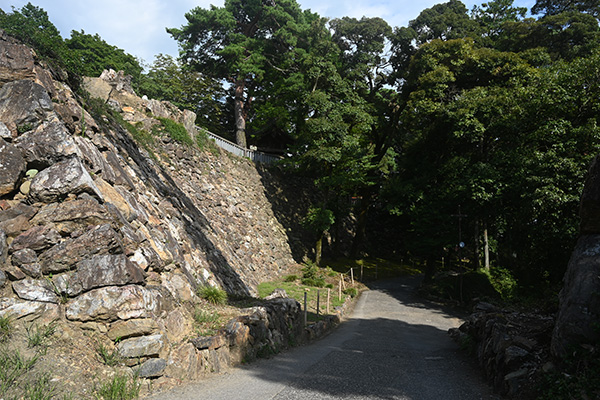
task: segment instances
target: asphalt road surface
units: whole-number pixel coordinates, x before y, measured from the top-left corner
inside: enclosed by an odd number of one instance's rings
[[[150,398],[163,400],[190,399],[232,400],[239,399],[399,399],[422,400],[462,400],[497,399],[472,361],[465,356],[447,334],[449,328],[459,326],[460,320],[438,306],[423,301],[414,295],[415,280],[407,278],[378,284],[362,294],[350,319],[328,336],[310,345],[296,348],[269,359],[264,359],[213,377],[157,394]]]

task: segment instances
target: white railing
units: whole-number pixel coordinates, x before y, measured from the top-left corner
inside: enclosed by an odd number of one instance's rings
[[[255,150],[247,149],[240,146],[230,141],[212,133],[204,129],[199,128],[197,129],[201,130],[206,133],[209,138],[215,141],[216,145],[231,153],[239,156],[248,158],[253,161],[259,163],[271,163],[280,160],[282,157],[275,155],[262,152]]]

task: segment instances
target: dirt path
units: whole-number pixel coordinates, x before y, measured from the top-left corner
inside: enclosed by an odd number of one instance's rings
[[[460,351],[447,334],[447,330],[460,324],[459,319],[435,305],[423,302],[413,295],[416,280],[402,279],[378,284],[361,296],[350,319],[327,337],[308,346],[301,347],[269,359],[259,361],[218,376],[156,395],[150,398],[167,400],[184,399],[393,399],[454,400],[497,399],[474,366]]]

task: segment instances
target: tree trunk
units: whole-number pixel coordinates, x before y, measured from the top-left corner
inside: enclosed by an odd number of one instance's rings
[[[360,250],[365,240],[366,236],[367,213],[368,211],[370,200],[370,195],[365,195],[360,201],[360,205],[358,209],[356,232],[353,241],[351,249],[351,258],[358,259]]]
[[[236,127],[236,143],[243,148],[247,148],[246,135],[246,119],[244,103],[244,92],[245,84],[243,79],[238,79],[235,84],[234,114]]]
[[[323,231],[319,236],[319,237],[316,243],[315,252],[315,264],[319,267],[321,263],[322,251],[322,246],[324,234]]]
[[[475,270],[479,270],[481,266],[480,251],[480,241],[479,234],[480,224],[479,220],[476,220],[475,224],[474,241],[474,264]]]
[[[484,242],[484,262],[485,270],[489,272],[490,268],[489,247],[488,234],[487,223],[484,223],[484,230],[483,234]]]

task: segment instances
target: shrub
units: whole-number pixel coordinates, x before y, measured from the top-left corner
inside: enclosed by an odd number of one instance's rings
[[[302,269],[303,273],[303,276],[301,281],[303,285],[318,287],[324,287],[326,282],[321,269],[317,265],[313,264],[308,264]]]
[[[358,294],[358,290],[355,288],[348,288],[343,291],[346,295],[350,295],[352,297],[356,297]]]
[[[291,274],[293,275],[289,275],[283,280],[286,282],[293,282],[297,280],[299,276]]]
[[[216,305],[221,305],[227,303],[227,293],[223,290],[217,287],[207,286],[202,286],[198,288],[198,296],[206,300],[210,303]]]

